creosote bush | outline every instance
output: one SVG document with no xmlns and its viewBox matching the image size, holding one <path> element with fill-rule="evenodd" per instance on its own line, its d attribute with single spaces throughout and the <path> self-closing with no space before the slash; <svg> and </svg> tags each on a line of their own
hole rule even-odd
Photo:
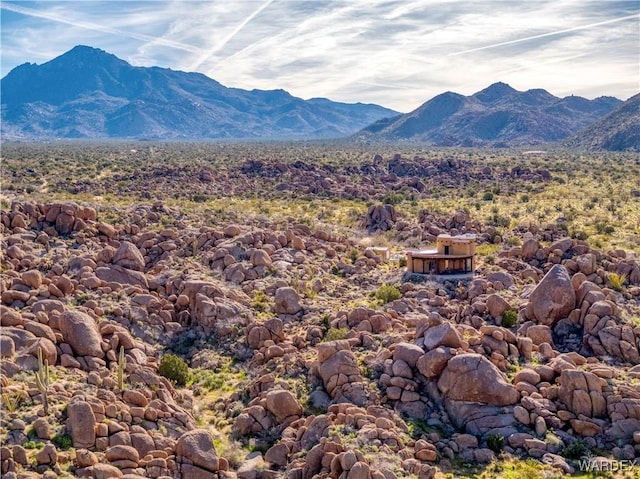
<svg viewBox="0 0 640 479">
<path fill-rule="evenodd" d="M 159 366 L 158 373 L 162 376 L 174 382 L 179 386 L 185 386 L 190 376 L 189 368 L 186 362 L 181 358 L 173 354 L 165 354 L 162 358 Z"/>
<path fill-rule="evenodd" d="M 392 285 L 385 284 L 378 289 L 375 294 L 375 297 L 379 300 L 384 304 L 388 303 L 401 298 L 402 295 L 398 288 Z"/>
</svg>

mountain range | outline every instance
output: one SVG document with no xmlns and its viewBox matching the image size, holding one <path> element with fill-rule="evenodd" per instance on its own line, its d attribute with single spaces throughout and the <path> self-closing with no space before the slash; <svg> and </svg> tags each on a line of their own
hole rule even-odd
<svg viewBox="0 0 640 479">
<path fill-rule="evenodd" d="M 449 92 L 438 95 L 411 112 L 392 118 L 381 119 L 356 134 L 360 138 L 395 140 L 412 140 L 429 143 L 439 146 L 487 146 L 494 147 L 536 145 L 562 140 L 604 117 L 621 104 L 621 100 L 611 97 L 601 97 L 591 100 L 576 96 L 559 98 L 542 89 L 533 89 L 521 93 L 504 83 L 498 82 L 470 96 Z"/>
<path fill-rule="evenodd" d="M 585 128 L 564 142 L 565 146 L 572 148 L 596 151 L 600 150 L 621 151 L 640 151 L 640 93 L 628 99 L 609 114 Z"/>
<path fill-rule="evenodd" d="M 347 136 L 384 117 L 395 116 L 398 112 L 377 105 L 340 103 L 318 98 L 305 101 L 282 90 L 246 90 L 226 87 L 201 73 L 188 73 L 155 67 L 136 67 L 102 50 L 85 46 L 78 46 L 43 65 L 26 63 L 13 69 L 1 80 L 2 102 L 2 133 L 4 138 L 138 138 L 153 139 L 284 138 L 327 138 Z"/>
<path fill-rule="evenodd" d="M 155 139 L 308 139 L 348 137 L 364 141 L 417 141 L 439 146 L 504 147 L 541 145 L 551 143 L 583 149 L 640 150 L 640 97 L 636 95 L 624 103 L 619 99 L 605 96 L 590 100 L 577 96 L 557 97 L 542 89 L 519 91 L 504 83 L 498 82 L 470 96 L 449 92 L 438 95 L 406 115 L 374 104 L 347 104 L 320 98 L 305 100 L 293 96 L 283 90 L 247 90 L 227 87 L 201 73 L 189 73 L 156 67 L 135 67 L 106 51 L 86 46 L 77 46 L 62 55 L 41 65 L 26 63 L 11 70 L 0 82 L 2 96 L 1 131 L 3 140 L 22 140 L 64 138 L 106 139 L 110 138 Z"/>
</svg>

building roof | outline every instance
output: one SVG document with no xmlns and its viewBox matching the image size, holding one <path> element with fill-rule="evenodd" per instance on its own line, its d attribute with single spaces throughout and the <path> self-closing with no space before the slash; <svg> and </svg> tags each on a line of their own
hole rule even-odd
<svg viewBox="0 0 640 479">
<path fill-rule="evenodd" d="M 475 254 L 440 254 L 436 251 L 432 252 L 428 252 L 424 251 L 406 251 L 412 253 L 412 258 L 425 259 L 456 259 L 473 258 Z"/>
<path fill-rule="evenodd" d="M 458 241 L 465 242 L 474 241 L 476 240 L 476 236 L 475 234 L 465 233 L 467 234 L 457 235 L 441 234 L 437 236 L 437 239 L 451 239 L 454 241 Z"/>
</svg>

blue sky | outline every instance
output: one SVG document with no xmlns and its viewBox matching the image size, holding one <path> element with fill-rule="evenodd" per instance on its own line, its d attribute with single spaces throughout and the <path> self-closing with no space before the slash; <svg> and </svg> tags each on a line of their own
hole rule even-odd
<svg viewBox="0 0 640 479">
<path fill-rule="evenodd" d="M 402 111 L 412 110 L 430 98 L 447 90 L 469 95 L 497 81 L 504 81 L 517 89 L 544 88 L 558 96 L 574 94 L 592 98 L 606 94 L 625 99 L 640 91 L 640 4 L 639 0 L 605 1 L 571 0 L 488 0 L 468 1 L 446 0 L 268 0 L 154 1 L 77 1 L 1 1 L 1 76 L 6 75 L 13 67 L 26 62 L 43 63 L 81 43 L 103 49 L 137 66 L 160 66 L 178 70 L 202 72 L 227 86 L 242 88 L 284 89 L 301 98 L 324 97 L 339 101 L 375 103 Z"/>
</svg>

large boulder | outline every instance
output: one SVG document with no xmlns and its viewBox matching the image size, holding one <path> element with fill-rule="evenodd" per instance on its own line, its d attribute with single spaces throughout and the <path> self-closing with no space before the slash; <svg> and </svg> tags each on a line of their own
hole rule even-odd
<svg viewBox="0 0 640 479">
<path fill-rule="evenodd" d="M 185 463 L 200 467 L 208 471 L 217 471 L 219 467 L 219 460 L 214 445 L 213 438 L 208 431 L 200 429 L 196 429 L 184 433 L 178 440 L 175 447 L 175 452 L 179 463 Z"/>
<path fill-rule="evenodd" d="M 366 219 L 365 226 L 369 232 L 382 231 L 388 231 L 395 225 L 397 217 L 396 212 L 392 205 L 388 204 L 383 205 L 373 205 L 369 208 Z"/>
<path fill-rule="evenodd" d="M 499 406 L 504 406 L 516 403 L 521 397 L 513 385 L 507 383 L 501 372 L 487 359 L 483 355 L 467 353 L 455 356 L 449 360 L 438 382 L 438 387 L 445 398 L 457 401 L 475 402 Z"/>
<path fill-rule="evenodd" d="M 74 353 L 78 356 L 91 356 L 101 358 L 105 356 L 101 345 L 101 337 L 96 323 L 92 317 L 80 311 L 66 311 L 60 316 L 59 325 L 64 341 L 70 345 Z"/>
<path fill-rule="evenodd" d="M 588 417 L 605 417 L 607 409 L 607 404 L 602 392 L 603 386 L 607 384 L 596 375 L 590 372 L 571 369 L 566 369 L 562 371 L 560 378 L 560 387 L 558 390 L 558 399 L 564 403 L 571 412 Z"/>
<path fill-rule="evenodd" d="M 566 268 L 562 265 L 554 265 L 544 277 L 532 292 L 529 298 L 529 304 L 526 309 L 526 314 L 528 318 L 539 324 L 543 324 L 552 327 L 561 319 L 567 317 L 571 311 L 575 308 L 576 302 L 576 294 L 569 274 Z"/>
<path fill-rule="evenodd" d="M 98 278 L 107 283 L 112 282 L 142 287 L 144 289 L 150 288 L 145 273 L 125 268 L 121 265 L 112 265 L 96 268 L 95 273 Z"/>
<path fill-rule="evenodd" d="M 112 262 L 127 269 L 138 271 L 144 271 L 145 261 L 139 249 L 132 243 L 125 241 L 123 241 L 120 245 L 113 258 Z"/>
<path fill-rule="evenodd" d="M 300 304 L 300 298 L 297 292 L 292 287 L 281 287 L 276 290 L 275 297 L 275 304 L 274 309 L 276 313 L 283 314 L 295 314 L 301 311 L 302 307 Z"/>
<path fill-rule="evenodd" d="M 435 325 L 425 331 L 423 341 L 424 349 L 428 351 L 436 348 L 440 346 L 445 346 L 453 348 L 457 348 L 461 347 L 463 343 L 463 339 L 458 332 L 455 327 L 448 322 L 442 322 L 442 323 Z"/>
<path fill-rule="evenodd" d="M 326 390 L 335 402 L 352 402 L 357 405 L 363 405 L 366 401 L 366 389 L 355 357 L 350 348 L 348 340 L 339 340 L 317 344 L 319 364 L 318 371 Z"/>
<path fill-rule="evenodd" d="M 72 438 L 73 447 L 78 448 L 90 448 L 94 446 L 96 438 L 95 428 L 96 424 L 96 420 L 91 405 L 87 402 L 78 400 L 70 402 L 67 408 L 67 427 Z"/>
<path fill-rule="evenodd" d="M 282 423 L 287 418 L 293 416 L 300 416 L 303 411 L 302 407 L 294 395 L 290 391 L 284 390 L 275 390 L 269 392 L 266 397 L 266 409 L 275 416 L 278 423 Z"/>
</svg>

